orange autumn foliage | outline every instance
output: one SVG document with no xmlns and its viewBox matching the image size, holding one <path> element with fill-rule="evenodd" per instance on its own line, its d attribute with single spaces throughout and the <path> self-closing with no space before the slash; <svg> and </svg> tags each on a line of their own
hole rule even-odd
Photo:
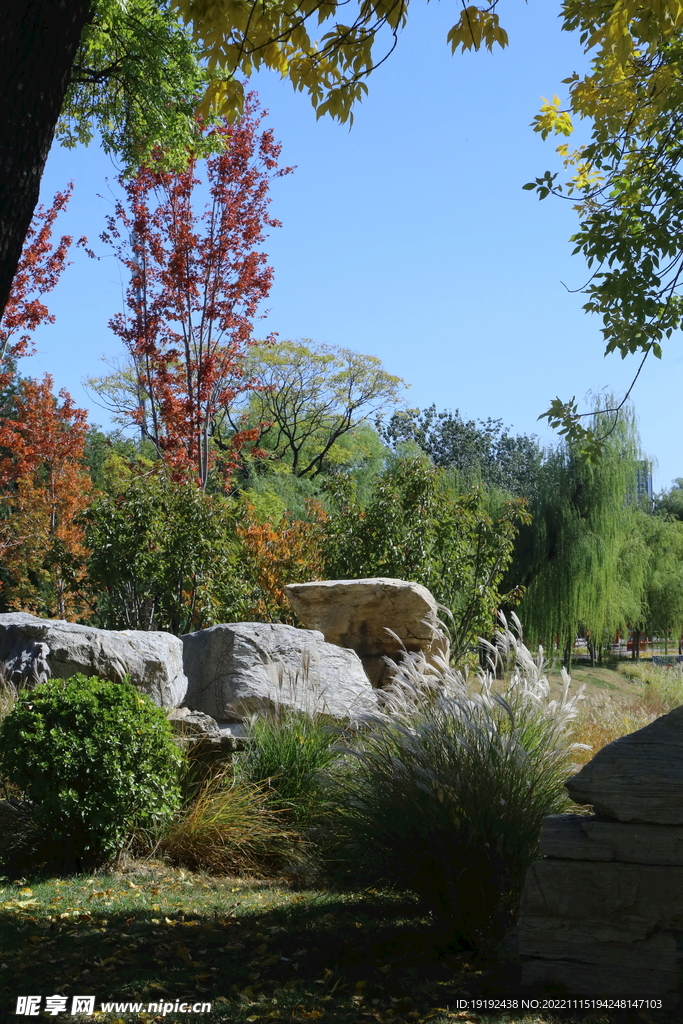
<svg viewBox="0 0 683 1024">
<path fill-rule="evenodd" d="M 324 523 L 327 515 L 319 502 L 309 498 L 306 504 L 310 520 L 294 520 L 286 512 L 278 526 L 259 521 L 254 506 L 245 501 L 243 521 L 236 529 L 243 545 L 245 564 L 245 577 L 253 579 L 256 584 L 252 605 L 247 614 L 256 621 L 278 621 L 294 624 L 294 616 L 284 589 L 287 584 L 324 578 Z"/>
<path fill-rule="evenodd" d="M 75 588 L 82 574 L 86 552 L 83 542 L 83 531 L 76 518 L 87 504 L 91 487 L 89 475 L 82 463 L 87 427 L 85 410 L 76 408 L 67 391 L 61 390 L 59 403 L 52 393 L 52 378 L 48 374 L 42 381 L 22 380 L 15 398 L 13 419 L 0 419 L 0 487 L 0 554 L 6 574 L 3 596 L 10 608 L 58 618 L 83 617 L 84 611 L 75 595 Z"/>
<path fill-rule="evenodd" d="M 0 324 L 0 562 L 3 570 L 2 599 L 9 608 L 68 618 L 83 613 L 71 591 L 81 574 L 84 557 L 83 532 L 74 519 L 87 503 L 91 481 L 82 464 L 87 427 L 85 411 L 77 409 L 66 391 L 60 392 L 60 402 L 52 394 L 52 377 L 46 376 L 42 382 L 17 377 L 17 360 L 32 353 L 31 335 L 40 325 L 55 322 L 43 300 L 46 293 L 53 290 L 68 263 L 67 258 L 73 239 L 66 235 L 53 244 L 52 231 L 56 218 L 66 207 L 73 187 L 70 183 L 65 191 L 57 193 L 50 208 L 40 207 L 35 213 Z M 87 239 L 81 238 L 76 244 L 84 247 Z"/>
</svg>

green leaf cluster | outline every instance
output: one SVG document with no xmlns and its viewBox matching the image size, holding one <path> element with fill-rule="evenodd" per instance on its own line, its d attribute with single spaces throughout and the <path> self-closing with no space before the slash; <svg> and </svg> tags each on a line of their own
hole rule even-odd
<svg viewBox="0 0 683 1024">
<path fill-rule="evenodd" d="M 495 611 L 504 600 L 514 600 L 513 595 L 504 595 L 499 586 L 511 558 L 518 527 L 526 518 L 523 502 L 504 502 L 495 517 L 487 508 L 484 493 L 480 490 L 456 497 L 449 488 L 445 471 L 434 466 L 425 455 L 398 456 L 376 483 L 366 504 L 357 502 L 351 477 L 330 479 L 329 489 L 335 508 L 327 519 L 326 577 L 344 579 L 380 576 L 414 581 L 425 585 L 452 615 L 451 640 L 453 656 L 457 660 L 477 642 L 477 637 L 491 633 Z"/>
<path fill-rule="evenodd" d="M 489 418 L 485 421 L 463 420 L 458 410 L 436 412 L 436 405 L 423 409 L 403 409 L 395 411 L 386 423 L 378 423 L 381 437 L 393 451 L 398 452 L 407 444 L 415 444 L 428 455 L 436 466 L 451 470 L 457 477 L 458 490 L 465 491 L 480 485 L 518 497 L 529 498 L 535 490 L 535 482 L 543 454 L 536 438 L 532 436 L 511 434 L 509 428 L 504 428 L 502 420 Z"/>
<path fill-rule="evenodd" d="M 132 479 L 122 491 L 97 495 L 84 515 L 86 542 L 91 554 L 86 567 L 90 599 L 97 609 L 97 623 L 105 628 L 156 629 L 166 630 L 178 635 L 238 617 L 244 586 L 240 571 L 238 543 L 235 536 L 235 510 L 231 501 L 223 496 L 206 494 L 193 481 L 175 482 L 161 476 L 147 475 Z"/>
<path fill-rule="evenodd" d="M 580 224 L 572 238 L 575 254 L 583 255 L 592 273 L 583 290 L 586 311 L 600 316 L 606 353 L 662 356 L 662 343 L 683 326 L 683 296 L 680 289 L 683 272 L 683 128 L 679 114 L 683 100 L 683 8 L 678 0 L 664 0 L 656 4 L 642 4 L 639 0 L 599 3 L 594 0 L 568 0 L 563 9 L 564 28 L 579 33 L 582 44 L 592 57 L 588 74 L 573 74 L 564 80 L 569 99 L 563 111 L 558 96 L 543 106 L 533 125 L 544 138 L 551 134 L 569 135 L 574 119 L 589 122 L 590 139 L 572 152 L 564 141 L 557 149 L 569 176 L 563 184 L 549 171 L 522 187 L 536 190 L 540 199 L 552 193 L 572 199 Z M 571 404 L 557 401 L 562 413 L 554 420 L 572 440 L 587 440 L 599 458 L 599 446 L 580 429 L 579 416 Z"/>
<path fill-rule="evenodd" d="M 22 691 L 13 708 L 0 725 L 0 763 L 5 776 L 34 803 L 36 819 L 44 829 L 47 846 L 68 867 L 93 866 L 118 854 L 131 829 L 155 828 L 170 818 L 179 803 L 177 772 L 180 756 L 173 742 L 166 714 L 133 686 L 76 675 L 67 680 L 51 680 L 30 691 Z"/>
<path fill-rule="evenodd" d="M 319 117 L 326 113 L 341 121 L 352 120 L 352 108 L 367 92 L 366 79 L 391 53 L 407 20 L 408 0 L 361 0 L 349 7 L 337 0 L 303 0 L 295 5 L 283 0 L 249 0 L 243 3 L 232 0 L 173 0 L 173 4 L 187 24 L 192 25 L 193 37 L 211 69 L 225 68 L 225 80 L 211 84 L 203 102 L 201 110 L 220 109 L 225 113 L 237 110 L 244 96 L 233 77 L 238 73 L 248 75 L 262 68 L 269 68 L 290 80 L 295 89 L 307 92 Z M 480 6 L 464 6 L 459 18 L 446 37 L 453 51 L 507 45 L 507 35 L 500 25 L 495 9 L 498 0 Z M 377 57 L 378 44 L 384 52 Z"/>
<path fill-rule="evenodd" d="M 72 70 L 71 82 L 56 130 L 56 138 L 70 149 L 80 143 L 88 144 L 98 130 L 105 153 L 115 153 L 126 169 L 132 170 L 155 152 L 169 169 L 185 167 L 188 152 L 207 153 L 218 144 L 216 138 L 208 139 L 202 134 L 196 115 L 197 104 L 216 76 L 207 67 L 187 28 L 165 0 L 95 0 L 92 21 L 86 27 Z"/>
</svg>

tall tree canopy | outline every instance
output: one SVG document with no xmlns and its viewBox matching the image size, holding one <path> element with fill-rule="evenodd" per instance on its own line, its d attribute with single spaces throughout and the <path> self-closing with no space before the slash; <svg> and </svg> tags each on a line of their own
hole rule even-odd
<svg viewBox="0 0 683 1024">
<path fill-rule="evenodd" d="M 591 125 L 590 142 L 572 150 L 565 140 L 557 149 L 568 173 L 548 172 L 525 186 L 543 198 L 552 193 L 570 199 L 579 215 L 579 228 L 573 237 L 575 252 L 583 254 L 593 272 L 584 289 L 586 311 L 601 315 L 607 353 L 662 356 L 661 342 L 683 326 L 683 131 L 680 114 L 683 97 L 683 27 L 679 2 L 670 0 L 655 4 L 634 0 L 612 4 L 567 0 L 563 7 L 564 27 L 579 32 L 587 48 L 595 47 L 590 72 L 565 79 L 570 98 L 564 107 L 559 96 L 544 104 L 534 124 L 541 135 L 571 136 L 575 119 L 586 119 Z M 554 400 L 547 414 L 552 423 L 590 452 L 601 450 L 601 439 L 581 425 L 576 400 Z"/>
<path fill-rule="evenodd" d="M 249 395 L 249 403 L 240 416 L 228 415 L 226 421 L 232 430 L 260 425 L 259 447 L 274 459 L 284 459 L 296 476 L 312 478 L 329 466 L 338 442 L 374 414 L 397 402 L 404 382 L 400 377 L 386 373 L 378 357 L 360 354 L 349 349 L 316 344 L 308 339 L 256 346 L 249 351 L 244 361 L 244 374 L 259 381 L 260 387 Z M 221 442 L 220 429 L 216 439 Z"/>
<path fill-rule="evenodd" d="M 60 115 L 66 115 L 60 133 L 65 142 L 88 138 L 95 125 L 102 133 L 105 144 L 120 150 L 131 165 L 139 161 L 143 148 L 159 146 L 176 161 L 193 139 L 193 112 L 234 116 L 242 109 L 244 95 L 242 77 L 263 66 L 289 79 L 296 90 L 307 91 L 319 115 L 327 113 L 343 121 L 350 117 L 353 105 L 365 93 L 367 76 L 391 53 L 408 18 L 408 0 L 361 0 L 347 8 L 348 0 L 304 1 L 294 6 L 287 0 L 248 0 L 239 4 L 223 0 L 15 0 L 5 11 L 0 56 L 0 314 L 5 305 L 25 234 L 37 201 L 41 176 Z M 655 7 L 638 0 L 566 0 L 565 27 L 580 30 L 587 49 L 595 48 L 600 71 L 618 95 L 625 70 L 644 53 L 657 53 L 675 38 L 680 19 L 678 0 L 662 0 Z M 453 51 L 507 45 L 507 34 L 498 21 L 497 0 L 463 6 L 447 38 Z M 596 104 L 596 77 L 572 93 L 588 113 Z M 664 93 L 671 75 L 665 68 L 654 78 L 656 95 Z"/>
<path fill-rule="evenodd" d="M 253 93 L 242 116 L 233 123 L 226 122 L 210 130 L 226 144 L 205 162 L 209 198 L 202 213 L 196 209 L 197 163 L 194 158 L 183 172 L 163 171 L 152 160 L 125 182 L 126 202 L 118 202 L 103 239 L 110 242 L 131 276 L 127 297 L 127 314 L 117 314 L 109 324 L 128 349 L 132 374 L 92 384 L 138 424 L 172 470 L 191 470 L 205 489 L 216 451 L 210 442 L 216 418 L 241 390 L 253 386 L 241 367 L 260 301 L 268 294 L 273 273 L 261 248 L 267 227 L 280 224 L 268 215 L 270 180 L 289 171 L 277 168 L 280 149 L 271 132 L 260 127 L 263 114 Z M 228 462 L 239 447 L 240 436 L 232 436 L 224 457 Z"/>
<path fill-rule="evenodd" d="M 455 469 L 464 485 L 471 485 L 479 479 L 487 486 L 503 490 L 518 497 L 530 498 L 535 492 L 536 480 L 542 457 L 542 451 L 535 436 L 513 435 L 504 427 L 502 420 L 489 418 L 485 421 L 464 421 L 458 410 L 437 412 L 436 405 L 423 410 L 413 409 L 395 411 L 386 423 L 378 423 L 382 439 L 394 450 L 404 442 L 413 442 L 429 455 L 436 466 Z"/>
<path fill-rule="evenodd" d="M 531 523 L 522 529 L 508 580 L 526 589 L 518 613 L 529 638 L 551 647 L 555 641 L 570 652 L 575 636 L 583 630 L 600 643 L 605 632 L 610 633 L 641 617 L 644 583 L 648 553 L 646 545 L 634 546 L 633 512 L 636 507 L 636 470 L 640 456 L 638 438 L 633 415 L 624 416 L 609 436 L 603 457 L 595 464 L 582 460 L 571 442 L 548 452 L 538 478 L 538 491 L 530 503 Z M 607 429 L 608 418 L 598 409 L 594 414 L 591 427 L 598 436 Z"/>
</svg>

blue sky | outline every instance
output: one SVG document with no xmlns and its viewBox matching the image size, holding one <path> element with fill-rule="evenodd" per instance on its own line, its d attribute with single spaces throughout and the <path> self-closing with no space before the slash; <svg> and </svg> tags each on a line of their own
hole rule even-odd
<svg viewBox="0 0 683 1024">
<path fill-rule="evenodd" d="M 316 118 L 307 98 L 270 73 L 252 81 L 270 115 L 269 123 L 283 147 L 282 160 L 298 169 L 273 186 L 271 211 L 284 225 L 271 233 L 264 248 L 276 273 L 267 318 L 258 324 L 255 337 L 277 330 L 281 338 L 308 338 L 380 357 L 386 369 L 411 385 L 405 399 L 410 406 L 458 409 L 465 418 L 500 418 L 518 432 L 537 433 L 545 444 L 557 439 L 537 418 L 555 396 L 583 398 L 589 390 L 623 393 L 637 367 L 633 359 L 604 358 L 599 319 L 582 313 L 582 295 L 570 293 L 584 283 L 588 273 L 568 241 L 577 224 L 570 203 L 551 199 L 540 202 L 520 186 L 558 163 L 552 140 L 545 143 L 528 127 L 543 97 L 562 90 L 561 81 L 586 63 L 576 37 L 560 31 L 557 3 L 513 0 L 498 9 L 511 40 L 507 50 L 451 56 L 445 35 L 459 14 L 456 4 L 413 1 L 414 8 L 395 54 L 370 77 L 368 98 L 357 108 L 353 128 Z M 104 427 L 108 416 L 83 392 L 82 379 L 107 371 L 99 359 L 123 355 L 106 321 L 121 307 L 125 284 L 116 261 L 97 240 L 112 202 L 110 189 L 118 169 L 95 145 L 87 150 L 52 149 L 43 183 L 45 202 L 71 178 L 76 190 L 60 231 L 87 235 L 102 258 L 94 263 L 79 252 L 48 302 L 58 321 L 36 334 L 38 353 L 22 369 L 36 376 L 48 371 Z M 680 337 L 667 341 L 662 362 L 648 363 L 633 394 L 644 451 L 656 461 L 655 488 L 662 488 L 683 471 L 676 420 L 683 366 Z"/>
</svg>

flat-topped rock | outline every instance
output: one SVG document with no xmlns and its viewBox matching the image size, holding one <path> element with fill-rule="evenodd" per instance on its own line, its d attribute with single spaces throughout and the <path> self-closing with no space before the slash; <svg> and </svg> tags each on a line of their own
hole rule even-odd
<svg viewBox="0 0 683 1024">
<path fill-rule="evenodd" d="M 307 711 L 316 710 L 340 719 L 354 719 L 377 709 L 377 699 L 356 652 L 327 643 L 321 633 L 278 623 L 235 623 L 219 625 L 183 636 L 184 666 L 189 682 L 185 703 L 188 708 L 204 712 L 220 722 L 236 722 L 253 713 L 272 710 L 277 706 Z"/>
<path fill-rule="evenodd" d="M 182 702 L 187 689 L 187 680 L 183 670 L 183 647 L 180 638 L 161 631 L 114 631 L 58 620 L 45 620 L 27 613 L 8 613 L 0 615 L 0 663 L 4 663 L 6 676 L 15 686 L 30 687 L 51 677 L 67 679 L 79 672 L 115 682 L 129 681 L 152 699 L 158 707 L 173 708 Z"/>
<path fill-rule="evenodd" d="M 602 749 L 574 776 L 565 783 L 571 798 L 579 804 L 591 804 L 598 816 L 616 821 L 673 825 L 683 825 L 683 705 L 637 731 L 614 741 Z"/>
<path fill-rule="evenodd" d="M 623 823 L 574 814 L 548 816 L 544 819 L 539 842 L 539 854 L 543 857 L 583 860 L 661 865 L 683 865 L 683 826 L 633 823 L 627 826 Z"/>
<path fill-rule="evenodd" d="M 390 578 L 369 578 L 354 580 L 337 580 L 288 585 L 285 589 L 293 609 L 302 623 L 309 628 L 321 631 L 327 642 L 356 651 L 373 686 L 380 686 L 391 677 L 391 669 L 385 659 L 399 660 L 403 649 L 409 652 L 423 652 L 429 662 L 436 665 L 436 658 L 449 659 L 449 642 L 439 623 L 437 602 L 427 588 L 419 584 Z M 392 636 L 386 629 L 393 631 L 399 638 Z"/>
</svg>

